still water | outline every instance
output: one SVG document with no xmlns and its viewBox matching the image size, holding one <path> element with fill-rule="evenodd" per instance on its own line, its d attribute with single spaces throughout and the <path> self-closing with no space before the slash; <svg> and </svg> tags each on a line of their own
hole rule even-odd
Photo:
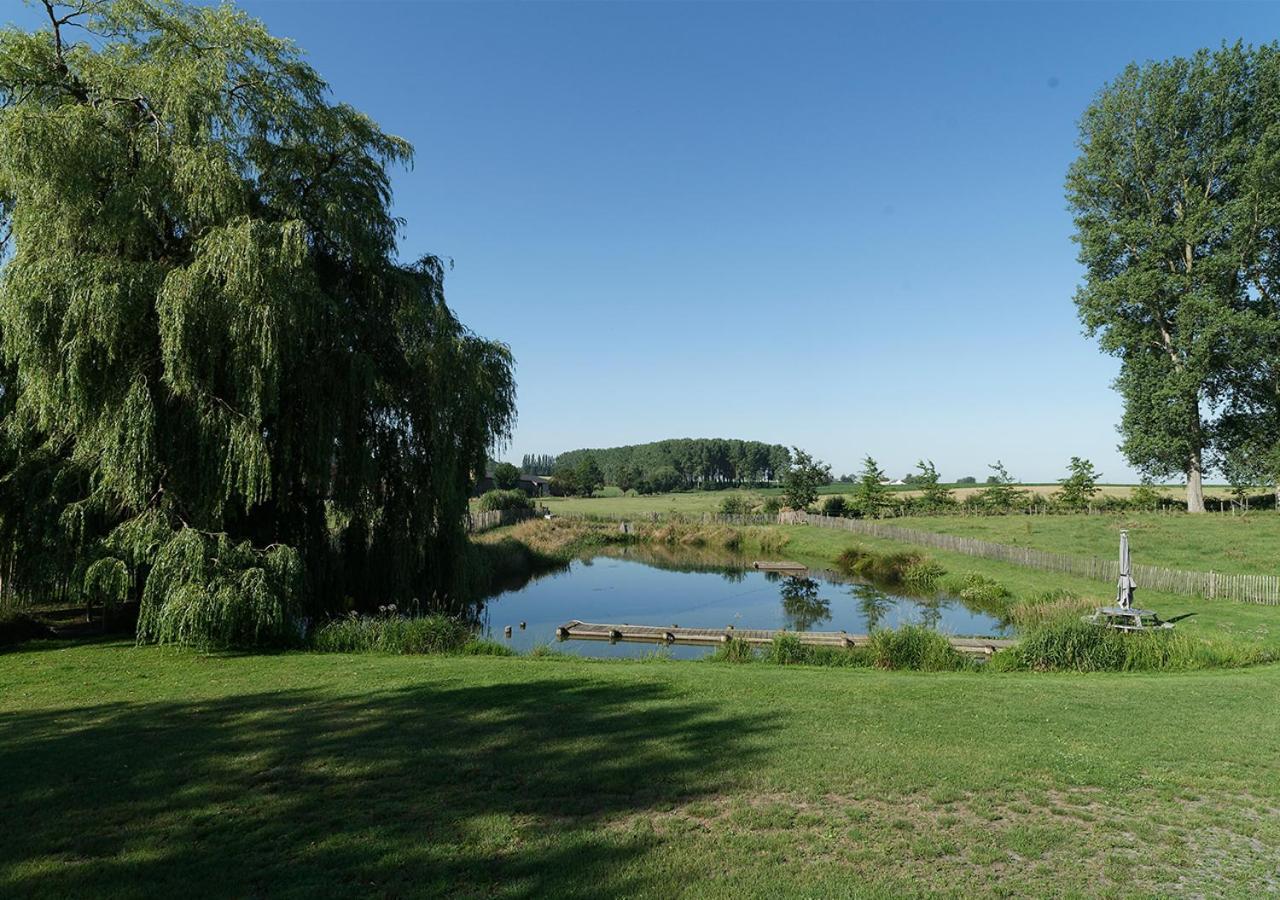
<svg viewBox="0 0 1280 900">
<path fill-rule="evenodd" d="M 863 633 L 875 628 L 891 628 L 918 622 L 954 635 L 1001 636 L 1007 631 L 996 617 L 966 608 L 960 600 L 943 597 L 923 599 L 891 594 L 865 583 L 844 580 L 833 573 L 810 572 L 807 577 L 782 576 L 750 569 L 748 560 L 709 561 L 632 549 L 618 554 L 573 562 L 568 568 L 488 599 L 481 617 L 485 636 L 523 652 L 543 643 L 562 651 L 600 657 L 637 657 L 654 653 L 658 645 L 585 641 L 555 642 L 556 627 L 574 619 L 598 623 L 782 629 Z M 710 647 L 672 646 L 661 651 L 677 658 L 695 658 L 711 652 Z M 504 637 L 505 626 L 512 626 L 512 637 Z"/>
</svg>

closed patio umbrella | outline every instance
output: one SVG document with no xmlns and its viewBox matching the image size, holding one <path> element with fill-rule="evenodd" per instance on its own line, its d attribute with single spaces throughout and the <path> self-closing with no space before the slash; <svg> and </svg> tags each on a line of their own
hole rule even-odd
<svg viewBox="0 0 1280 900">
<path fill-rule="evenodd" d="M 1117 598 L 1117 604 L 1120 608 L 1127 609 L 1132 607 L 1133 596 L 1136 588 L 1136 583 L 1131 576 L 1131 566 L 1128 536 L 1127 530 L 1121 530 L 1120 537 L 1119 575 Z"/>
</svg>

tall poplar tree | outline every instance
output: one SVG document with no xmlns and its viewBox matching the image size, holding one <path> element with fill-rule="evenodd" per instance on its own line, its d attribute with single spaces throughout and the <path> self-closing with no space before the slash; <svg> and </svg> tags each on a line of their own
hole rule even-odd
<svg viewBox="0 0 1280 900">
<path fill-rule="evenodd" d="M 1087 279 L 1075 297 L 1081 320 L 1103 349 L 1122 360 L 1116 384 L 1124 400 L 1121 447 L 1132 464 L 1151 476 L 1185 475 L 1189 511 L 1204 511 L 1202 481 L 1218 436 L 1222 409 L 1255 378 L 1253 346 L 1276 315 L 1272 282 L 1277 227 L 1275 181 L 1277 47 L 1273 45 L 1250 49 L 1238 44 L 1184 58 L 1131 66 L 1101 91 L 1081 120 L 1081 152 L 1066 181 Z M 1234 448 L 1218 447 L 1220 459 Z"/>
<path fill-rule="evenodd" d="M 464 579 L 462 518 L 471 481 L 514 420 L 514 386 L 508 349 L 468 333 L 445 304 L 441 262 L 398 263 L 387 165 L 408 163 L 412 149 L 349 106 L 330 101 L 327 86 L 293 46 L 231 6 L 190 6 L 167 0 L 104 0 L 71 4 L 42 3 L 49 26 L 32 34 L 9 28 L 0 34 L 0 238 L 8 241 L 0 277 L 3 427 L 0 437 L 0 576 L 7 592 L 141 600 L 140 639 L 205 644 L 241 644 L 285 640 L 308 617 L 355 602 L 457 602 Z"/>
</svg>

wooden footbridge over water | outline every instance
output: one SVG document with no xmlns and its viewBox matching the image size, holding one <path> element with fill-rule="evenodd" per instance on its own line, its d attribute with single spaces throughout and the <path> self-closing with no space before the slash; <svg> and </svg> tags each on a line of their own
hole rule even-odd
<svg viewBox="0 0 1280 900">
<path fill-rule="evenodd" d="M 630 642 L 708 646 L 720 645 L 735 639 L 757 646 L 770 644 L 778 634 L 793 634 L 802 644 L 848 648 L 866 646 L 871 636 L 844 632 L 788 632 L 770 629 L 739 629 L 729 626 L 723 629 L 705 628 L 689 628 L 623 624 L 598 624 L 573 620 L 557 628 L 557 640 L 584 640 L 607 641 L 611 643 Z M 961 637 L 947 637 L 951 644 L 958 651 L 987 657 L 1013 645 L 1015 641 L 1007 639 Z"/>
</svg>

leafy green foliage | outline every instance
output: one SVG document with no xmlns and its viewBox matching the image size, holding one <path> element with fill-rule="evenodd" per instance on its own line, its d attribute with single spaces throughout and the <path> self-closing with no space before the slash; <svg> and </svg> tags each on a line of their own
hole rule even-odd
<svg viewBox="0 0 1280 900">
<path fill-rule="evenodd" d="M 295 550 L 282 544 L 258 551 L 247 541 L 235 543 L 225 534 L 208 535 L 185 527 L 164 543 L 156 553 L 142 594 L 138 627 L 138 640 L 206 647 L 289 644 L 299 636 L 295 622 L 301 610 L 301 562 Z"/>
<path fill-rule="evenodd" d="M 533 505 L 531 499 L 521 490 L 495 490 L 487 492 L 478 499 L 478 506 L 481 511 L 490 511 L 520 509 L 530 509 Z"/>
<path fill-rule="evenodd" d="M 1058 494 L 1057 499 L 1066 506 L 1074 508 L 1082 508 L 1088 505 L 1099 492 L 1097 482 L 1101 475 L 1097 473 L 1091 461 L 1074 456 L 1070 460 L 1068 477 L 1062 480 L 1062 487 Z"/>
<path fill-rule="evenodd" d="M 1247 433 L 1269 433 L 1272 438 L 1257 450 L 1267 452 L 1280 435 L 1274 362 L 1280 336 L 1275 280 L 1280 198 L 1277 191 L 1280 127 L 1275 111 L 1280 95 L 1280 50 L 1273 44 L 1255 48 L 1237 44 L 1183 58 L 1130 66 L 1100 93 L 1081 118 L 1081 153 L 1068 172 L 1067 195 L 1075 214 L 1076 238 L 1088 277 L 1075 298 L 1080 318 L 1104 351 L 1122 360 L 1116 385 L 1124 401 L 1122 450 L 1136 467 L 1159 478 L 1182 472 L 1188 479 L 1188 510 L 1203 511 L 1201 483 L 1206 451 L 1217 438 L 1220 456 L 1232 456 Z M 1260 427 L 1222 428 L 1224 411 Z"/>
<path fill-rule="evenodd" d="M 1025 492 L 1019 490 L 1015 487 L 1016 481 L 1008 472 L 1002 461 L 998 461 L 988 467 L 992 470 L 984 488 L 975 495 L 979 504 L 993 511 L 1006 511 L 1016 507 L 1026 500 Z"/>
<path fill-rule="evenodd" d="M 883 482 L 886 476 L 872 457 L 868 456 L 864 459 L 863 467 L 854 490 L 853 499 L 854 506 L 864 517 L 877 517 L 887 505 L 889 493 Z"/>
<path fill-rule="evenodd" d="M 840 495 L 830 495 L 824 498 L 820 507 L 822 515 L 832 517 L 844 517 L 848 512 L 850 507 L 848 502 L 844 496 Z"/>
<path fill-rule="evenodd" d="M 502 490 L 510 490 L 517 487 L 520 477 L 520 470 L 511 463 L 502 462 L 495 466 L 493 472 L 493 480 L 496 487 Z"/>
<path fill-rule="evenodd" d="M 571 450 L 556 457 L 556 464 L 572 468 L 585 456 L 592 456 L 603 471 L 606 482 L 627 490 L 634 487 L 645 494 L 700 487 L 708 488 L 769 482 L 780 479 L 790 460 L 790 453 L 785 446 L 745 440 L 717 438 L 695 439 L 683 438 L 609 448 Z"/>
<path fill-rule="evenodd" d="M 971 607 L 992 612 L 1002 612 L 1007 606 L 1013 595 L 1007 586 L 993 579 L 978 573 L 969 572 L 945 576 L 938 580 L 938 586 L 944 592 L 958 597 Z"/>
<path fill-rule="evenodd" d="M 914 477 L 913 486 L 921 490 L 923 503 L 930 509 L 941 509 L 949 506 L 955 501 L 952 492 L 940 484 L 939 474 L 932 460 L 920 460 L 917 464 L 920 473 Z"/>
<path fill-rule="evenodd" d="M 793 451 L 790 463 L 783 476 L 783 491 L 782 502 L 787 507 L 798 510 L 804 510 L 817 499 L 817 488 L 831 482 L 830 466 L 814 459 L 806 452 L 797 447 Z"/>
<path fill-rule="evenodd" d="M 122 584 L 143 602 L 140 638 L 201 644 L 283 640 L 303 612 L 316 616 L 344 604 L 458 594 L 468 485 L 514 421 L 514 391 L 509 350 L 468 333 L 444 303 L 442 263 L 433 258 L 399 265 L 387 165 L 408 163 L 412 149 L 353 108 L 328 101 L 326 85 L 293 47 L 232 6 L 192 6 L 155 0 L 109 0 L 56 10 L 51 33 L 0 32 L 0 231 L 12 229 L 12 244 L 0 271 L 0 404 L 0 555 L 7 591 L 121 596 Z"/>
<path fill-rule="evenodd" d="M 590 496 L 604 484 L 604 475 L 594 456 L 587 454 L 579 458 L 574 468 L 575 480 L 577 492 L 584 496 Z"/>
</svg>

